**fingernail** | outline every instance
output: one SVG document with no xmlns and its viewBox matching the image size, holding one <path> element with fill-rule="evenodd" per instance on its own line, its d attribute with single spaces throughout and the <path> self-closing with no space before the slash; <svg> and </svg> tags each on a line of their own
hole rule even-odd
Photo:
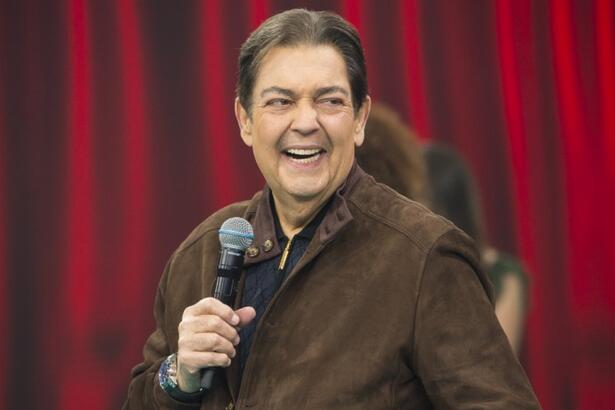
<svg viewBox="0 0 615 410">
<path fill-rule="evenodd" d="M 239 316 L 235 314 L 232 318 L 232 323 L 233 325 L 237 325 L 239 322 L 240 321 Z"/>
<path fill-rule="evenodd" d="M 240 341 L 240 337 L 241 336 L 237 335 L 234 340 L 233 343 L 234 345 L 238 345 Z"/>
</svg>

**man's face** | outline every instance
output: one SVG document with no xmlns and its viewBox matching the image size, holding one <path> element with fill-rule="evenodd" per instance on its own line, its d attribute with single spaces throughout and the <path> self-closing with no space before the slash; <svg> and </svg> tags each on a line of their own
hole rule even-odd
<svg viewBox="0 0 615 410">
<path fill-rule="evenodd" d="M 264 56 L 254 87 L 252 97 L 253 104 L 251 118 L 236 100 L 236 112 L 241 129 L 242 138 L 247 145 L 252 147 L 257 164 L 277 199 L 321 203 L 334 193 L 348 175 L 354 159 L 354 148 L 363 142 L 365 121 L 369 112 L 369 97 L 355 116 L 353 109 L 351 91 L 344 60 L 334 48 L 329 46 L 275 47 Z"/>
</svg>

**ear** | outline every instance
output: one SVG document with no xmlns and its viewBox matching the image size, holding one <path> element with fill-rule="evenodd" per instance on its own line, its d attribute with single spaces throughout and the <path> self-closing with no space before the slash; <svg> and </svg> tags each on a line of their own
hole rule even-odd
<svg viewBox="0 0 615 410">
<path fill-rule="evenodd" d="M 355 117 L 354 126 L 354 142 L 357 147 L 361 146 L 364 140 L 365 136 L 365 127 L 371 108 L 371 98 L 367 95 L 363 103 Z"/>
<path fill-rule="evenodd" d="M 238 97 L 236 98 L 234 107 L 235 111 L 235 115 L 240 129 L 241 138 L 247 146 L 252 146 L 252 135 L 251 130 L 252 122 L 248 113 L 241 104 Z"/>
</svg>

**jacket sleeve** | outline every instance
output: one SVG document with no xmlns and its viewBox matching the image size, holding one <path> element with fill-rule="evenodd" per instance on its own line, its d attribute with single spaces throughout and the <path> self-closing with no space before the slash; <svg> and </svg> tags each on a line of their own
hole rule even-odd
<svg viewBox="0 0 615 410">
<path fill-rule="evenodd" d="M 413 364 L 435 409 L 473 409 L 478 408 L 501 409 L 541 409 L 522 367 L 515 357 L 494 313 L 492 287 L 478 263 L 471 239 L 457 229 L 453 229 L 441 236 L 434 244 L 428 254 L 422 275 L 417 305 L 414 334 Z"/>
<path fill-rule="evenodd" d="M 182 403 L 173 399 L 160 387 L 157 374 L 161 364 L 167 356 L 171 354 L 166 332 L 165 313 L 165 283 L 172 267 L 171 259 L 168 263 L 162 276 L 155 299 L 154 314 L 156 325 L 156 329 L 148 338 L 143 350 L 144 361 L 132 369 L 131 375 L 132 379 L 129 386 L 128 395 L 123 407 L 125 409 L 192 409 L 200 407 L 200 403 L 190 404 Z"/>
</svg>

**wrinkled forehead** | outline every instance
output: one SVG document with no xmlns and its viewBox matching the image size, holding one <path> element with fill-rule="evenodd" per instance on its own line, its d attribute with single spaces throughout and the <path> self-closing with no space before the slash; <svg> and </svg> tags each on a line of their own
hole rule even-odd
<svg viewBox="0 0 615 410">
<path fill-rule="evenodd" d="M 304 91 L 315 87 L 319 88 L 336 86 L 344 90 L 350 95 L 350 84 L 348 72 L 343 56 L 335 47 L 328 45 L 299 45 L 295 46 L 278 46 L 271 49 L 265 54 L 260 62 L 256 75 L 252 94 L 253 98 L 258 98 L 262 90 L 274 87 L 290 89 L 297 92 Z"/>
</svg>

